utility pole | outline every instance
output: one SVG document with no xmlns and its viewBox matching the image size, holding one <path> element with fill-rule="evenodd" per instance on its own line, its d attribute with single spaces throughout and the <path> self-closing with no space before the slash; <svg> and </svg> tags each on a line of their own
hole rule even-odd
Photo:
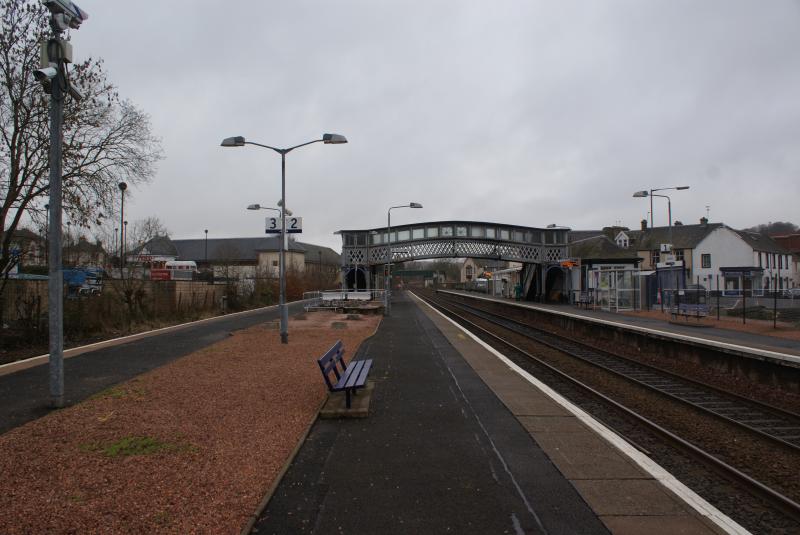
<svg viewBox="0 0 800 535">
<path fill-rule="evenodd" d="M 62 144 L 63 109 L 64 99 L 68 93 L 79 101 L 82 97 L 77 90 L 69 85 L 66 75 L 66 64 L 72 61 L 72 45 L 61 37 L 67 28 L 77 29 L 89 16 L 69 0 L 42 0 L 51 13 L 50 25 L 54 36 L 42 45 L 42 65 L 34 73 L 35 78 L 43 84 L 45 91 L 51 94 L 49 114 L 50 126 L 49 221 L 48 265 L 49 369 L 50 406 L 57 408 L 64 407 L 63 338 L 63 278 L 62 255 Z"/>
</svg>

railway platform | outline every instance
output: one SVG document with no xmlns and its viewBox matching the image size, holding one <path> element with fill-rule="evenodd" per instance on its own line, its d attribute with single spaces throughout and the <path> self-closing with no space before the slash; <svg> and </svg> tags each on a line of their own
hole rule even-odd
<svg viewBox="0 0 800 535">
<path fill-rule="evenodd" d="M 409 293 L 397 293 L 391 316 L 385 318 L 376 334 L 362 345 L 358 356 L 373 358 L 371 415 L 366 419 L 317 420 L 256 523 L 252 533 L 528 533 L 703 534 L 745 531 L 698 497 L 600 424 L 552 392 Z"/>
<path fill-rule="evenodd" d="M 795 366 L 800 366 L 800 341 L 737 330 L 721 328 L 713 325 L 700 329 L 690 325 L 681 325 L 677 322 L 670 322 L 660 319 L 599 310 L 583 309 L 571 305 L 543 304 L 485 295 L 473 292 L 446 290 L 452 293 L 459 293 L 470 297 L 508 303 L 557 315 L 579 318 L 600 324 L 639 332 L 643 334 L 708 345 L 717 348 L 727 348 L 733 352 L 784 361 Z"/>
</svg>

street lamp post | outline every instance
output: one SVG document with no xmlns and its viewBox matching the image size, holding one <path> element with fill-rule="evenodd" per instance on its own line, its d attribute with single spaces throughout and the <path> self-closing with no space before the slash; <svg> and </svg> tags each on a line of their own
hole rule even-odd
<svg viewBox="0 0 800 535">
<path fill-rule="evenodd" d="M 285 288 L 286 217 L 287 213 L 286 206 L 285 183 L 285 156 L 294 149 L 319 142 L 326 144 L 339 144 L 348 143 L 344 135 L 326 133 L 319 139 L 300 144 L 292 147 L 282 149 L 254 142 L 247 142 L 243 136 L 238 136 L 226 138 L 222 141 L 221 146 L 226 147 L 239 147 L 248 144 L 273 150 L 281 155 L 281 223 L 280 266 L 280 296 L 279 300 L 280 318 L 280 331 L 281 343 L 288 344 L 288 312 L 286 303 Z"/>
<path fill-rule="evenodd" d="M 661 194 L 654 194 L 653 191 L 678 190 L 684 190 L 689 189 L 689 186 L 681 186 L 677 187 L 661 188 L 638 191 L 633 194 L 633 197 L 637 198 L 650 197 L 650 202 L 651 208 L 650 212 L 651 216 L 651 228 L 653 228 L 653 215 L 652 198 L 657 197 L 666 198 L 668 202 L 668 236 L 670 253 L 672 253 L 673 238 L 672 231 L 671 200 L 669 196 Z M 678 288 L 678 281 L 676 281 L 676 292 Z M 661 302 L 663 309 L 663 295 L 662 297 Z M 661 286 L 659 277 L 659 288 Z M 655 270 L 658 271 L 657 265 Z"/>
<path fill-rule="evenodd" d="M 120 226 L 120 247 L 119 251 L 120 255 L 120 259 L 119 263 L 120 267 L 120 276 L 122 277 L 123 262 L 124 246 L 123 224 L 124 218 L 124 204 L 125 192 L 127 188 L 127 184 L 124 182 L 119 182 L 118 187 L 121 192 L 121 203 Z"/>
<path fill-rule="evenodd" d="M 384 315 L 389 316 L 391 311 L 390 289 L 391 279 L 392 252 L 391 241 L 391 210 L 398 208 L 424 208 L 421 204 L 413 202 L 406 205 L 402 205 L 390 207 L 387 212 L 387 263 L 385 277 L 384 300 L 385 300 Z"/>
<path fill-rule="evenodd" d="M 207 243 L 208 237 L 208 229 L 204 229 L 205 236 L 204 249 L 204 261 L 206 269 L 208 268 L 208 246 L 207 248 L 208 242 Z"/>
<path fill-rule="evenodd" d="M 648 190 L 650 199 L 650 223 L 651 229 L 654 225 L 653 206 L 652 197 L 657 195 L 653 195 L 653 192 L 661 191 L 674 190 L 686 190 L 690 188 L 690 186 L 674 186 L 676 187 L 657 188 Z M 638 195 L 634 195 L 635 198 Z M 641 193 L 640 191 L 636 193 Z"/>
<path fill-rule="evenodd" d="M 123 222 L 123 230 L 122 232 L 123 236 L 122 249 L 123 259 L 122 261 L 123 269 L 126 264 L 125 259 L 126 250 L 127 230 L 128 221 L 126 220 L 124 221 Z"/>
<path fill-rule="evenodd" d="M 281 210 L 278 208 L 274 208 L 261 205 L 257 203 L 246 206 L 248 210 L 270 210 L 278 212 L 280 216 Z M 283 263 L 284 251 L 282 247 L 279 250 L 279 264 Z M 287 216 L 292 216 L 292 211 L 288 209 L 285 210 Z"/>
</svg>

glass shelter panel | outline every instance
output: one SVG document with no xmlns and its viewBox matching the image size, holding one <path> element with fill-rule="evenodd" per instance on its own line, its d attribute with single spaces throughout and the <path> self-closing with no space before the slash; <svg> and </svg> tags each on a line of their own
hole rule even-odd
<svg viewBox="0 0 800 535">
<path fill-rule="evenodd" d="M 425 236 L 425 229 L 423 228 L 417 228 L 413 229 L 412 234 L 413 239 L 423 239 Z"/>
<path fill-rule="evenodd" d="M 435 238 L 439 236 L 439 231 L 438 227 L 428 227 L 427 230 L 427 237 L 430 238 Z"/>
</svg>

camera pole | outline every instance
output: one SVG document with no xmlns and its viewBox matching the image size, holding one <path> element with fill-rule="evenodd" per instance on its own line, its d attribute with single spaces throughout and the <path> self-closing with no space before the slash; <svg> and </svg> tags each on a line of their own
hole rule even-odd
<svg viewBox="0 0 800 535">
<path fill-rule="evenodd" d="M 61 29 L 54 23 L 50 23 L 55 37 L 48 42 L 48 56 L 56 62 L 56 76 L 51 80 L 50 122 L 49 225 L 48 305 L 49 309 L 49 384 L 52 408 L 64 407 L 63 336 L 63 280 L 62 257 L 62 141 L 63 106 L 66 90 L 66 80 L 64 74 L 64 60 L 60 43 Z"/>
</svg>

